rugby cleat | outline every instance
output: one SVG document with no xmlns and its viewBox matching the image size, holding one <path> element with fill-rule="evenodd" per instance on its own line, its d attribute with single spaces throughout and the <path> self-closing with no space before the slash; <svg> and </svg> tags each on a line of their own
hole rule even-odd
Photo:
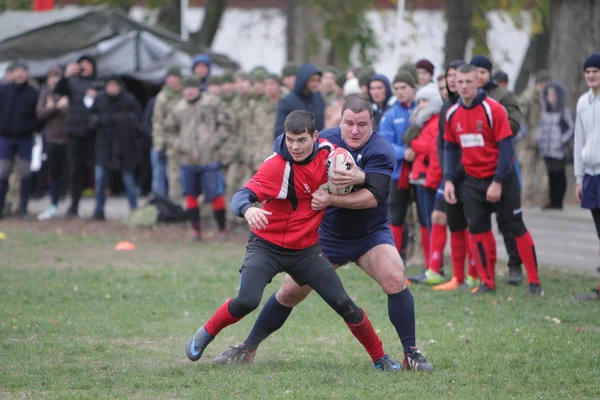
<svg viewBox="0 0 600 400">
<path fill-rule="evenodd" d="M 451 280 L 441 284 L 435 285 L 433 288 L 434 291 L 450 291 L 460 289 L 464 289 L 468 288 L 468 286 L 465 282 L 461 283 L 458 282 L 457 278 L 453 277 L 452 276 Z"/>
<path fill-rule="evenodd" d="M 425 280 L 427 280 L 427 271 L 429 270 L 424 270 L 423 272 L 418 275 L 414 276 L 408 277 L 408 280 L 412 283 L 424 283 Z"/>
<path fill-rule="evenodd" d="M 245 349 L 245 345 L 243 343 L 233 347 L 232 345 L 230 348 L 213 359 L 213 363 L 222 365 L 229 364 L 249 364 L 253 363 L 256 354 L 256 350 L 252 351 Z"/>
<path fill-rule="evenodd" d="M 495 289 L 489 287 L 487 284 L 484 283 L 479 286 L 480 287 L 475 288 L 471 291 L 471 295 L 475 296 L 483 294 L 492 293 L 496 292 L 495 291 Z"/>
<path fill-rule="evenodd" d="M 536 283 L 530 283 L 529 286 L 528 293 L 533 296 L 537 296 L 541 297 L 544 296 L 544 292 L 540 284 Z"/>
<path fill-rule="evenodd" d="M 434 368 L 422 355 L 417 347 L 411 347 L 409 353 L 404 354 L 403 368 L 407 370 L 412 370 L 422 372 L 433 372 Z"/>
<path fill-rule="evenodd" d="M 465 280 L 465 282 L 469 288 L 474 288 L 478 287 L 481 283 L 480 279 L 477 278 L 477 279 L 471 276 L 467 276 L 467 277 Z"/>
<path fill-rule="evenodd" d="M 386 355 L 385 356 L 380 358 L 374 362 L 374 365 L 375 369 L 383 371 L 392 371 L 394 372 L 403 370 L 402 369 L 402 365 L 394 360 L 390 357 L 390 356 Z"/>
<path fill-rule="evenodd" d="M 203 325 L 189 341 L 186 346 L 186 354 L 189 359 L 194 362 L 200 359 L 205 349 L 215 338 L 206 332 Z"/>
<path fill-rule="evenodd" d="M 517 268 L 513 269 L 509 268 L 509 274 L 506 280 L 507 283 L 513 285 L 518 286 L 522 284 L 523 278 L 523 274 L 520 268 L 518 270 Z"/>
<path fill-rule="evenodd" d="M 575 299 L 579 301 L 587 301 L 600 300 L 600 289 L 592 289 L 590 292 L 583 295 L 576 296 Z"/>
</svg>

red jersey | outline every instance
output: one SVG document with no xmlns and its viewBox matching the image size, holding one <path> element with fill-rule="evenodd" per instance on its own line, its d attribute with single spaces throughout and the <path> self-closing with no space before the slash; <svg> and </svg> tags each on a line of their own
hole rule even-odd
<svg viewBox="0 0 600 400">
<path fill-rule="evenodd" d="M 449 142 L 458 144 L 462 150 L 462 161 L 466 174 L 475 178 L 484 179 L 494 176 L 498 162 L 499 150 L 497 143 L 504 139 L 513 136 L 506 111 L 502 105 L 491 98 L 484 95 L 478 94 L 469 108 L 465 108 L 460 101 L 450 108 L 447 113 L 446 118 L 444 139 Z"/>
<path fill-rule="evenodd" d="M 298 250 L 310 247 L 318 243 L 318 229 L 325 211 L 315 211 L 311 209 L 312 194 L 327 182 L 327 174 L 326 161 L 329 153 L 334 147 L 330 142 L 319 139 L 319 150 L 311 161 L 306 164 L 300 164 L 288 161 L 278 154 L 274 154 L 263 163 L 257 172 L 248 182 L 245 187 L 253 191 L 261 202 L 265 202 L 263 209 L 273 214 L 266 216 L 269 222 L 265 229 L 251 231 L 268 242 L 284 248 Z"/>
</svg>

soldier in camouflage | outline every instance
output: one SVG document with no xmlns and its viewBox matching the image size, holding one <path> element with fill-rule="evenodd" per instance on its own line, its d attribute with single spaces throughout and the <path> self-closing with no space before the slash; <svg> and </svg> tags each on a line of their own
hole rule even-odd
<svg viewBox="0 0 600 400">
<path fill-rule="evenodd" d="M 192 227 L 192 239 L 201 240 L 201 232 L 198 196 L 203 195 L 205 203 L 212 203 L 213 213 L 219 229 L 219 236 L 225 239 L 226 233 L 224 191 L 220 170 L 222 165 L 231 162 L 232 153 L 231 148 L 231 119 L 229 115 L 224 109 L 219 98 L 207 92 L 201 93 L 200 82 L 195 76 L 184 79 L 183 99 L 179 100 L 169 115 L 165 124 L 165 128 L 168 132 L 172 132 L 172 145 L 181 162 L 181 169 L 184 176 L 186 192 L 185 199 L 186 211 Z"/>
</svg>

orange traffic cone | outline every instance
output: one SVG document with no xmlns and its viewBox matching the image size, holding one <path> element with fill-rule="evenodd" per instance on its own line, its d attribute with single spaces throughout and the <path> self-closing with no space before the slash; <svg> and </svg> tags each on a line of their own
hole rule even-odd
<svg viewBox="0 0 600 400">
<path fill-rule="evenodd" d="M 135 250 L 136 248 L 135 244 L 131 242 L 127 241 L 121 241 L 115 246 L 115 250 L 122 251 L 128 251 Z"/>
</svg>

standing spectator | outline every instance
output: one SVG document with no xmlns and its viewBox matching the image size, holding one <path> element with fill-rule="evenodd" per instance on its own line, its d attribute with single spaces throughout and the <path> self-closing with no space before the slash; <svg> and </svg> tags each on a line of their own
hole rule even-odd
<svg viewBox="0 0 600 400">
<path fill-rule="evenodd" d="M 67 157 L 66 136 L 64 132 L 64 124 L 69 102 L 67 97 L 56 94 L 54 90 L 63 73 L 61 67 L 54 67 L 49 70 L 47 78 L 47 87 L 42 92 L 38 100 L 36 112 L 38 119 L 43 126 L 43 133 L 45 140 L 46 147 L 45 151 L 47 158 L 46 162 L 48 166 L 49 174 L 49 185 L 51 201 L 50 207 L 37 217 L 40 220 L 45 220 L 57 218 L 57 208 L 62 187 L 62 179 L 67 161 Z"/>
<path fill-rule="evenodd" d="M 541 115 L 539 125 L 538 145 L 545 162 L 549 179 L 549 193 L 550 203 L 543 209 L 554 209 L 559 210 L 563 208 L 563 202 L 567 187 L 566 166 L 566 156 L 567 146 L 573 136 L 573 116 L 567 105 L 566 88 L 557 82 L 549 82 L 542 91 Z"/>
<path fill-rule="evenodd" d="M 221 85 L 220 77 L 214 76 L 210 76 L 207 81 L 208 92 L 212 95 L 216 96 L 220 95 Z"/>
<path fill-rule="evenodd" d="M 261 68 L 254 70 L 250 76 L 251 81 L 252 85 L 252 96 L 256 101 L 260 101 L 264 97 L 265 89 L 265 85 L 264 81 L 268 75 L 267 71 Z"/>
<path fill-rule="evenodd" d="M 543 161 L 538 145 L 540 117 L 541 113 L 541 94 L 542 90 L 550 79 L 550 75 L 544 71 L 537 73 L 535 85 L 528 88 L 523 92 L 519 98 L 519 105 L 522 111 L 523 117 L 523 124 L 519 139 L 516 145 L 516 152 L 519 163 L 521 167 L 522 183 L 522 194 L 523 204 L 530 206 L 536 204 L 542 205 L 546 200 L 544 199 L 548 182 L 543 173 L 544 168 Z"/>
<path fill-rule="evenodd" d="M 593 53 L 586 58 L 583 66 L 584 76 L 590 91 L 583 94 L 578 100 L 576 110 L 575 135 L 574 166 L 577 186 L 575 194 L 582 208 L 591 210 L 598 238 L 600 239 L 600 191 L 600 59 L 600 53 Z M 600 286 L 586 295 L 580 296 L 579 300 L 600 300 Z"/>
<path fill-rule="evenodd" d="M 165 130 L 165 121 L 175 105 L 182 97 L 182 83 L 181 72 L 179 68 L 175 66 L 168 67 L 165 84 L 157 96 L 152 119 L 152 127 L 153 149 L 151 155 L 153 174 L 153 181 L 152 188 L 153 192 L 163 195 L 167 195 L 167 185 L 164 176 L 168 176 L 168 194 L 171 200 L 178 202 L 182 199 L 182 185 L 180 175 L 180 165 L 177 153 L 169 145 L 169 135 Z"/>
<path fill-rule="evenodd" d="M 210 75 L 212 62 L 210 56 L 202 53 L 195 56 L 192 61 L 192 71 L 195 77 L 197 77 L 200 83 L 200 88 L 202 92 L 206 91 L 208 87 L 208 79 Z"/>
<path fill-rule="evenodd" d="M 492 78 L 495 83 L 500 87 L 506 89 L 508 89 L 509 79 L 508 75 L 505 72 L 501 71 L 497 71 L 493 76 Z"/>
<path fill-rule="evenodd" d="M 5 70 L 5 73 L 3 78 L 0 84 L 5 84 L 12 83 L 13 81 L 13 75 L 15 67 L 15 63 L 13 62 L 9 62 Z"/>
<path fill-rule="evenodd" d="M 168 130 L 177 132 L 174 143 L 174 149 L 180 154 L 185 183 L 186 193 L 185 198 L 186 208 L 192 227 L 192 240 L 201 240 L 200 214 L 197 196 L 204 195 L 205 202 L 212 203 L 214 216 L 218 226 L 220 236 L 225 239 L 226 231 L 223 191 L 224 190 L 220 172 L 221 164 L 231 162 L 222 158 L 222 148 L 229 146 L 231 129 L 229 117 L 224 111 L 218 98 L 206 93 L 201 93 L 198 78 L 190 77 L 184 80 L 183 98 L 175 106 L 165 124 Z"/>
<path fill-rule="evenodd" d="M 296 76 L 298 69 L 298 65 L 294 63 L 287 63 L 283 68 L 281 73 L 282 77 L 282 83 L 286 92 L 288 93 L 293 91 L 296 83 Z"/>
<path fill-rule="evenodd" d="M 95 182 L 96 206 L 93 218 L 100 221 L 105 219 L 104 208 L 106 197 L 106 189 L 109 172 L 114 171 L 120 171 L 131 211 L 137 208 L 137 187 L 135 181 L 134 171 L 141 158 L 139 123 L 141 119 L 141 107 L 133 95 L 127 91 L 118 77 L 112 76 L 106 80 L 105 90 L 98 95 L 91 110 L 91 115 L 89 120 L 90 128 L 95 132 Z"/>
<path fill-rule="evenodd" d="M 446 82 L 446 75 L 447 74 L 443 73 L 437 76 L 437 82 L 440 94 L 441 95 L 444 102 L 448 101 L 449 97 L 448 90 Z"/>
<path fill-rule="evenodd" d="M 520 128 L 522 117 L 518 102 L 514 94 L 506 89 L 502 88 L 495 84 L 491 78 L 492 64 L 489 59 L 483 56 L 476 56 L 471 59 L 470 64 L 476 67 L 478 88 L 483 90 L 489 97 L 495 100 L 503 106 L 507 113 L 511 131 L 514 138 L 518 135 Z M 507 220 L 500 217 L 496 214 L 498 224 L 498 228 L 502 234 L 509 259 L 508 263 L 509 273 L 507 280 L 508 284 L 519 285 L 522 283 L 522 261 L 519 255 L 516 241 Z M 487 237 L 495 240 L 492 235 Z"/>
<path fill-rule="evenodd" d="M 37 128 L 36 109 L 39 93 L 28 82 L 29 74 L 27 65 L 23 63 L 16 63 L 13 73 L 13 82 L 0 87 L 0 219 L 3 213 L 5 200 L 9 187 L 9 178 L 15 158 L 17 162 L 17 167 L 20 178 L 20 194 L 19 211 L 23 219 L 29 219 L 27 208 L 30 189 L 30 165 L 34 140 L 33 136 Z"/>
<path fill-rule="evenodd" d="M 418 85 L 423 86 L 433 83 L 434 66 L 429 60 L 425 59 L 420 59 L 415 65 L 418 77 Z"/>
<path fill-rule="evenodd" d="M 307 110 L 315 113 L 315 128 L 319 131 L 324 130 L 325 118 L 325 102 L 323 97 L 319 91 L 320 80 L 322 75 L 321 71 L 311 64 L 304 64 L 297 70 L 295 86 L 292 92 L 291 92 L 279 102 L 274 132 L 274 137 L 281 135 L 284 130 L 284 121 L 288 114 L 296 110 Z"/>
<path fill-rule="evenodd" d="M 61 96 L 67 96 L 69 100 L 69 106 L 67 112 L 64 131 L 67 137 L 67 151 L 69 167 L 69 178 L 71 197 L 71 203 L 67 212 L 67 218 L 77 217 L 81 193 L 83 189 L 86 169 L 93 158 L 91 150 L 93 148 L 89 132 L 89 123 L 90 109 L 97 94 L 95 82 L 97 71 L 95 58 L 84 54 L 76 63 L 68 64 L 63 77 L 55 86 L 55 92 Z"/>
<path fill-rule="evenodd" d="M 368 85 L 369 97 L 371 101 L 373 109 L 373 128 L 375 131 L 379 131 L 379 125 L 384 113 L 390 108 L 392 104 L 390 100 L 392 99 L 393 95 L 392 89 L 389 81 L 386 76 L 379 74 L 374 74 Z"/>
<path fill-rule="evenodd" d="M 320 90 L 325 100 L 326 108 L 336 103 L 340 100 L 340 97 L 336 87 L 336 79 L 339 73 L 339 71 L 336 67 L 332 66 L 327 66 L 323 71 L 321 81 Z"/>
</svg>

